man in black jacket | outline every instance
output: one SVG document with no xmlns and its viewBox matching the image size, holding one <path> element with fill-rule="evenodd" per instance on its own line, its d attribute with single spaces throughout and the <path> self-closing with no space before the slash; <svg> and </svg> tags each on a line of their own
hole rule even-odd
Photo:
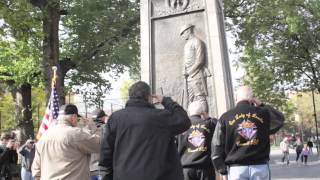
<svg viewBox="0 0 320 180">
<path fill-rule="evenodd" d="M 187 130 L 191 124 L 187 114 L 180 105 L 174 102 L 169 97 L 153 96 L 157 101 L 163 105 L 165 109 L 155 109 L 151 103 L 152 99 L 149 85 L 144 82 L 139 81 L 131 86 L 129 90 L 129 99 L 126 105 L 125 109 L 115 112 L 111 116 L 106 125 L 103 139 L 101 147 L 100 160 L 99 165 L 106 167 L 108 172 L 104 179 L 109 180 L 115 179 L 118 180 L 183 180 L 182 168 L 174 140 L 175 136 Z"/>
<path fill-rule="evenodd" d="M 192 125 L 189 130 L 188 130 L 182 134 L 178 135 L 177 139 L 178 149 L 179 154 L 181 158 L 181 162 L 183 167 L 184 180 L 215 180 L 215 171 L 211 159 L 211 142 L 217 120 L 209 117 L 206 111 L 206 105 L 199 101 L 195 101 L 189 104 L 188 110 L 190 118 Z"/>
<path fill-rule="evenodd" d="M 220 118 L 217 124 L 212 142 L 212 146 L 213 150 L 212 155 L 212 159 L 215 167 L 221 175 L 228 175 L 228 179 L 248 180 L 250 179 L 269 180 L 270 178 L 268 162 L 269 160 L 270 144 L 269 135 L 273 134 L 281 128 L 284 118 L 282 114 L 271 107 L 263 104 L 260 101 L 253 97 L 253 93 L 251 88 L 247 86 L 241 86 L 236 95 L 237 103 L 236 107 L 223 114 Z"/>
<path fill-rule="evenodd" d="M 11 134 L 9 133 L 4 133 L 1 135 L 0 142 L 0 179 L 2 180 L 2 178 L 6 180 L 11 180 L 12 178 L 12 171 L 13 171 L 12 167 L 17 164 L 18 156 L 15 148 L 16 144 L 15 145 L 15 140 Z"/>
</svg>

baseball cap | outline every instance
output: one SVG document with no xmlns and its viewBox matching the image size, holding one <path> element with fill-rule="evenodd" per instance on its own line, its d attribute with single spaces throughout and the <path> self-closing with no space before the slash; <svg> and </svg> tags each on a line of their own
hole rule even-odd
<svg viewBox="0 0 320 180">
<path fill-rule="evenodd" d="M 93 111 L 92 114 L 92 118 L 96 119 L 101 118 L 105 116 L 107 116 L 104 111 L 100 109 L 97 109 Z"/>
<path fill-rule="evenodd" d="M 77 107 L 73 104 L 68 104 L 63 106 L 62 106 L 60 111 L 59 113 L 66 115 L 70 115 L 75 114 L 79 117 L 82 117 L 78 114 L 78 110 Z"/>
</svg>

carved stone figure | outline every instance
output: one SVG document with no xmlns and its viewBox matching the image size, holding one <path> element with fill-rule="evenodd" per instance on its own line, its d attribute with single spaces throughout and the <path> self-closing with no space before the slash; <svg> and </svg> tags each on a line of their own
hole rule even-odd
<svg viewBox="0 0 320 180">
<path fill-rule="evenodd" d="M 206 96 L 208 96 L 208 92 L 207 88 L 206 79 L 207 77 L 211 76 L 211 74 L 206 66 L 205 55 L 205 46 L 204 42 L 199 39 L 194 33 L 194 25 L 188 24 L 181 27 L 180 34 L 181 38 L 187 41 L 184 47 L 184 65 L 183 74 L 185 78 L 185 91 L 187 98 L 187 104 L 196 101 L 201 101 L 206 102 Z"/>
</svg>

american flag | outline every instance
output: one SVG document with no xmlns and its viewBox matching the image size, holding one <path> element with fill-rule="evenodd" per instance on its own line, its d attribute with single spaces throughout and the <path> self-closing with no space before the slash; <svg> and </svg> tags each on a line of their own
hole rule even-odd
<svg viewBox="0 0 320 180">
<path fill-rule="evenodd" d="M 37 135 L 37 139 L 41 139 L 39 138 L 44 134 L 46 130 L 53 126 L 57 124 L 57 120 L 59 109 L 59 99 L 56 88 L 54 87 L 53 86 L 49 100 L 48 105 L 46 109 L 45 114 L 43 118 Z"/>
</svg>

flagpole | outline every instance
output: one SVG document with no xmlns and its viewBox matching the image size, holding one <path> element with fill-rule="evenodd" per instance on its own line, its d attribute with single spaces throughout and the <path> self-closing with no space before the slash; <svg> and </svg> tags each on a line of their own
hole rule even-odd
<svg viewBox="0 0 320 180">
<path fill-rule="evenodd" d="M 53 72 L 52 84 L 52 88 L 54 88 L 56 84 L 57 76 L 57 66 L 53 66 L 52 68 Z"/>
<path fill-rule="evenodd" d="M 56 90 L 57 72 L 57 66 L 52 66 L 53 74 L 51 82 L 51 91 L 47 106 L 47 108 L 41 123 L 38 131 L 37 138 L 39 140 L 44 132 L 51 126 L 54 124 L 53 121 L 57 119 L 59 108 L 59 102 Z"/>
</svg>

